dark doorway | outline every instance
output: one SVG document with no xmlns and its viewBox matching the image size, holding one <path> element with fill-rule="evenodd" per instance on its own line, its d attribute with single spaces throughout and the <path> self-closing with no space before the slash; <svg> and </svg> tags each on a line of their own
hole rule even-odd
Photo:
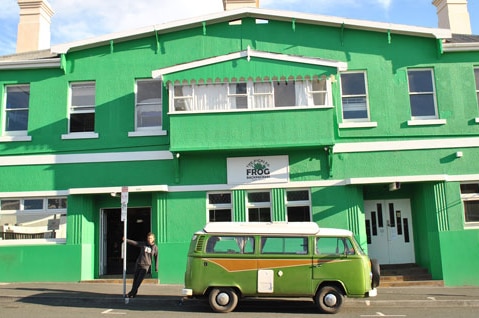
<svg viewBox="0 0 479 318">
<path fill-rule="evenodd" d="M 122 243 L 122 239 L 124 232 L 124 225 L 121 219 L 121 209 L 103 209 L 103 224 L 104 250 L 101 257 L 103 257 L 103 275 L 115 276 L 123 274 Z M 151 231 L 151 208 L 129 208 L 127 212 L 127 237 L 132 240 L 139 241 L 145 241 L 147 233 Z M 133 246 L 127 245 L 127 259 L 126 274 L 134 274 L 135 262 L 139 253 L 139 249 Z"/>
</svg>

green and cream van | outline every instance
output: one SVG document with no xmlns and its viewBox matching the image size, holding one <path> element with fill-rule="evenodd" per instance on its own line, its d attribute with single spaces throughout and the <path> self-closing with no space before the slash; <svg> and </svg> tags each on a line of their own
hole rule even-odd
<svg viewBox="0 0 479 318">
<path fill-rule="evenodd" d="M 218 312 L 229 312 L 234 310 L 238 303 L 238 299 L 245 297 L 312 297 L 322 313 L 337 313 L 341 307 L 344 297 L 358 298 L 376 296 L 376 288 L 379 284 L 379 266 L 364 253 L 356 241 L 351 231 L 338 229 L 320 228 L 315 222 L 275 223 L 214 222 L 206 225 L 204 229 L 194 234 L 189 248 L 183 293 L 187 297 L 206 297 L 213 311 Z"/>
</svg>

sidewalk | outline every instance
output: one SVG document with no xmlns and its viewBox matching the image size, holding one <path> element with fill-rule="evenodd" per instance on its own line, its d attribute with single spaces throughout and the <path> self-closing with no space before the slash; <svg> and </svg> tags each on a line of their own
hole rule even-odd
<svg viewBox="0 0 479 318">
<path fill-rule="evenodd" d="M 55 302 L 56 304 L 81 302 L 86 303 L 115 303 L 124 302 L 123 295 L 123 283 L 100 283 L 91 282 L 87 283 L 0 283 L 0 302 L 11 301 L 19 301 L 39 303 L 44 302 Z M 347 298 L 343 306 L 365 306 L 374 305 L 392 307 L 402 306 L 407 307 L 479 307 L 479 287 L 399 287 L 383 288 L 379 287 L 377 297 L 358 299 Z M 183 285 L 167 285 L 145 284 L 140 287 L 138 297 L 134 299 L 135 302 L 150 301 L 172 305 L 179 303 L 182 298 L 181 292 Z M 131 287 L 128 283 L 126 291 Z"/>
</svg>

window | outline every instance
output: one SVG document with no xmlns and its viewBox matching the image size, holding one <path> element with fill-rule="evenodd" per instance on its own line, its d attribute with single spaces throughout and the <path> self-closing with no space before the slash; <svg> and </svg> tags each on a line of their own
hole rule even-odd
<svg viewBox="0 0 479 318">
<path fill-rule="evenodd" d="M 479 102 L 479 68 L 475 68 L 474 71 L 475 78 L 476 90 L 477 101 Z"/>
<path fill-rule="evenodd" d="M 27 135 L 29 106 L 30 89 L 29 85 L 10 85 L 5 87 L 6 94 L 4 112 L 5 110 L 5 117 L 4 134 L 12 136 Z"/>
<path fill-rule="evenodd" d="M 330 82 L 325 77 L 308 80 L 299 80 L 256 82 L 251 81 L 225 84 L 225 83 L 200 84 L 188 85 L 170 85 L 170 104 L 173 112 L 191 111 L 196 112 L 221 111 L 226 111 L 248 109 L 269 109 L 287 107 L 331 107 L 331 97 Z"/>
<path fill-rule="evenodd" d="M 322 238 L 317 238 L 316 243 L 316 254 L 322 255 L 341 254 L 347 255 L 351 255 L 355 254 L 355 251 L 353 245 L 350 240 L 346 238 L 330 237 L 320 237 Z"/>
<path fill-rule="evenodd" d="M 161 81 L 155 80 L 140 80 L 136 82 L 136 131 L 140 130 L 161 129 L 162 123 L 162 85 Z"/>
<path fill-rule="evenodd" d="M 29 240 L 28 243 L 34 242 L 38 242 L 42 243 L 47 242 L 65 242 L 66 236 L 66 225 L 67 199 L 64 197 L 55 197 L 51 198 L 9 198 L 0 200 L 0 218 L 2 221 L 0 227 L 0 245 L 18 242 L 20 240 Z"/>
<path fill-rule="evenodd" d="M 308 237 L 261 237 L 261 254 L 306 254 L 308 253 Z"/>
<path fill-rule="evenodd" d="M 345 121 L 368 121 L 369 119 L 368 100 L 366 82 L 366 72 L 349 72 L 340 74 L 341 88 L 342 112 L 344 122 Z"/>
<path fill-rule="evenodd" d="M 208 222 L 228 222 L 232 221 L 232 206 L 231 193 L 228 192 L 224 193 L 208 193 L 207 198 Z"/>
<path fill-rule="evenodd" d="M 85 82 L 83 83 L 72 83 L 70 87 L 71 91 L 71 97 L 69 131 L 70 133 L 89 132 L 94 132 L 95 120 L 95 82 Z"/>
<path fill-rule="evenodd" d="M 285 202 L 287 213 L 287 222 L 298 222 L 311 221 L 310 205 L 309 190 L 286 190 L 286 202 Z"/>
<path fill-rule="evenodd" d="M 247 204 L 248 222 L 271 222 L 271 211 L 270 192 L 247 192 Z"/>
<path fill-rule="evenodd" d="M 461 197 L 463 202 L 464 210 L 464 218 L 466 225 L 479 226 L 479 183 L 469 183 L 467 184 L 461 184 L 460 187 L 461 193 Z"/>
<path fill-rule="evenodd" d="M 437 112 L 436 101 L 433 77 L 433 70 L 429 69 L 419 69 L 415 70 L 408 70 L 408 80 L 411 114 L 412 119 L 438 119 Z"/>
<path fill-rule="evenodd" d="M 206 244 L 206 252 L 213 253 L 243 254 L 252 254 L 254 251 L 254 238 L 249 236 L 210 236 Z"/>
</svg>

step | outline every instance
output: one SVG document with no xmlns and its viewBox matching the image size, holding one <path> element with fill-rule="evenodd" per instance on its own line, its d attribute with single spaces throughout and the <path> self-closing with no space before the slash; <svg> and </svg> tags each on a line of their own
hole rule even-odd
<svg viewBox="0 0 479 318">
<path fill-rule="evenodd" d="M 381 281 L 379 287 L 379 288 L 398 287 L 444 287 L 444 282 L 441 280 L 427 280 L 405 281 L 383 281 L 381 277 Z"/>
<path fill-rule="evenodd" d="M 416 286 L 443 287 L 445 283 L 441 280 L 433 280 L 431 275 L 428 270 L 421 267 L 416 264 L 395 264 L 391 265 L 380 265 L 381 275 L 380 287 L 401 287 Z"/>
</svg>

